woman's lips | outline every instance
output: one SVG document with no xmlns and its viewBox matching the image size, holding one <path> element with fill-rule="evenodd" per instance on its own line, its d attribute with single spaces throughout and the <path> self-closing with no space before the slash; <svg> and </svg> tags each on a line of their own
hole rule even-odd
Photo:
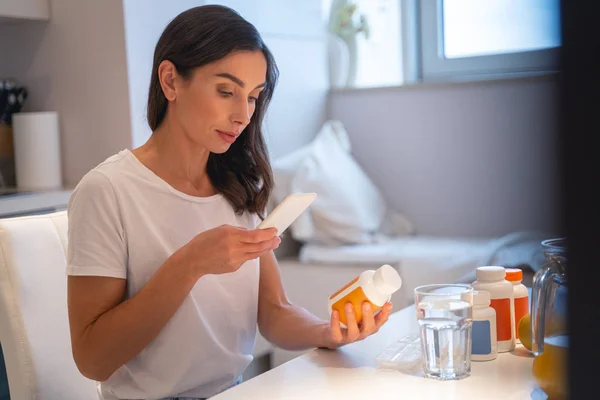
<svg viewBox="0 0 600 400">
<path fill-rule="evenodd" d="M 217 131 L 217 132 L 224 141 L 230 144 L 234 143 L 236 139 L 238 136 L 236 133 L 232 132 L 226 132 L 218 130 Z"/>
</svg>

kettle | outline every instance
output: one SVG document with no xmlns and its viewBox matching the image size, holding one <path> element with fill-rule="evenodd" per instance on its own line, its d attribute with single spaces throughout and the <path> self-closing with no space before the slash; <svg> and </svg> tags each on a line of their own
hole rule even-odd
<svg viewBox="0 0 600 400">
<path fill-rule="evenodd" d="M 549 399 L 568 399 L 567 369 L 569 336 L 567 324 L 567 299 L 568 295 L 567 276 L 567 242 L 566 238 L 542 240 L 541 245 L 546 262 L 542 268 L 535 273 L 532 286 L 532 296 L 530 306 L 532 351 L 534 355 L 533 368 L 533 377 L 539 387 L 545 392 Z"/>
</svg>

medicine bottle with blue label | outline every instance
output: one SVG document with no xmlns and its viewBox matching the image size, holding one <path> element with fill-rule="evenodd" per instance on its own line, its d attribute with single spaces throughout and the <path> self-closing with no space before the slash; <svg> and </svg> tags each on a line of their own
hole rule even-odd
<svg viewBox="0 0 600 400">
<path fill-rule="evenodd" d="M 496 319 L 496 311 L 490 305 L 491 301 L 489 292 L 483 290 L 473 291 L 472 330 L 472 342 L 471 361 L 489 361 L 497 358 L 498 350 L 497 342 Z"/>
</svg>

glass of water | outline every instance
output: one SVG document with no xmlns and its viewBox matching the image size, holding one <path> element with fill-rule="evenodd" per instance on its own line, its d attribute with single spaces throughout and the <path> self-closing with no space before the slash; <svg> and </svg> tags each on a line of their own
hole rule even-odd
<svg viewBox="0 0 600 400">
<path fill-rule="evenodd" d="M 471 371 L 471 342 L 472 320 L 473 289 L 470 285 L 452 284 L 437 284 L 422 286 L 415 288 L 415 302 L 417 314 L 417 318 L 420 328 L 424 372 L 427 377 L 443 380 L 450 380 L 461 379 L 469 376 Z"/>
</svg>

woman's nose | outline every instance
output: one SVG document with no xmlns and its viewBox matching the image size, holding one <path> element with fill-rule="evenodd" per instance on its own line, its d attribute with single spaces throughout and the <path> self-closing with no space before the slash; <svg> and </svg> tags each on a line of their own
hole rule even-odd
<svg viewBox="0 0 600 400">
<path fill-rule="evenodd" d="M 251 116 L 251 111 L 250 106 L 247 101 L 239 101 L 232 113 L 232 118 L 233 122 L 243 125 L 249 125 Z"/>
</svg>

